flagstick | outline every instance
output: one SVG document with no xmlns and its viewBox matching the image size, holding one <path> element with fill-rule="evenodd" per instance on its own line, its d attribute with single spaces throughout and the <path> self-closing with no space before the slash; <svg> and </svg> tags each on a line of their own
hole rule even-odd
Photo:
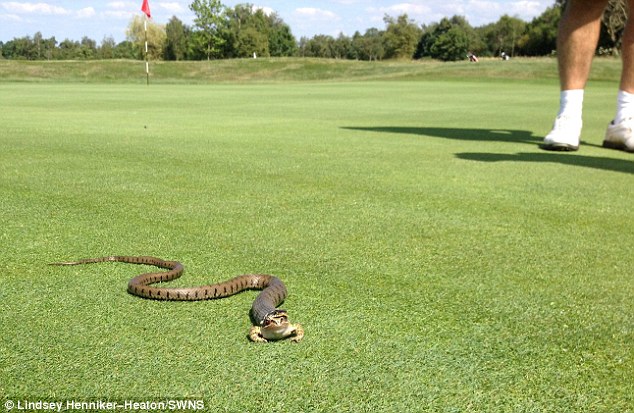
<svg viewBox="0 0 634 413">
<path fill-rule="evenodd" d="M 149 70 L 148 53 L 148 49 L 147 28 L 147 15 L 145 20 L 144 20 L 145 40 L 145 56 L 146 76 L 146 83 L 148 87 L 149 85 Z"/>
</svg>

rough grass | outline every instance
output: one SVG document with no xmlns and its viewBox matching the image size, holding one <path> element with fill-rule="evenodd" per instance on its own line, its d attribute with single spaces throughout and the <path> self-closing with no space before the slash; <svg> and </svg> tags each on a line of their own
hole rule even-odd
<svg viewBox="0 0 634 413">
<path fill-rule="evenodd" d="M 547 153 L 536 148 L 557 109 L 554 81 L 438 81 L 306 82 L 261 84 L 199 85 L 0 83 L 2 122 L 0 133 L 0 263 L 0 395 L 9 400 L 163 400 L 171 398 L 202 399 L 210 411 L 632 412 L 634 315 L 632 192 L 633 155 L 598 148 L 605 123 L 612 115 L 614 86 L 594 81 L 587 94 L 585 144 L 577 154 Z M 249 344 L 247 312 L 255 292 L 213 302 L 163 304 L 127 295 L 126 280 L 147 268 L 121 264 L 104 264 L 81 267 L 48 267 L 47 262 L 111 254 L 145 254 L 183 261 L 187 271 L 178 285 L 209 283 L 247 272 L 275 273 L 285 281 L 290 294 L 283 307 L 307 330 L 303 343 Z"/>
<path fill-rule="evenodd" d="M 151 62 L 151 84 L 178 83 L 196 84 L 232 82 L 255 83 L 325 81 L 384 80 L 388 79 L 407 80 L 458 79 L 530 79 L 534 81 L 557 78 L 556 60 L 552 58 L 520 58 L 505 62 L 495 59 L 484 59 L 477 64 L 467 62 L 445 63 L 427 60 L 421 61 L 403 61 L 369 62 L 327 59 L 275 58 L 271 59 L 236 59 L 232 60 L 185 62 Z M 146 82 L 144 62 L 123 60 L 85 61 L 41 61 L 33 62 L 0 60 L 0 81 L 40 81 L 142 84 Z M 620 65 L 617 59 L 603 58 L 595 60 L 591 80 L 616 80 L 619 75 Z"/>
</svg>

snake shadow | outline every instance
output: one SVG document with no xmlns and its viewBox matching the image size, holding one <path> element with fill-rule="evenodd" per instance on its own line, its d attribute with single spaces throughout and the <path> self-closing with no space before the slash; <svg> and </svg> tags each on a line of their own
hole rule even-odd
<svg viewBox="0 0 634 413">
<path fill-rule="evenodd" d="M 623 159 L 588 156 L 575 154 L 554 152 L 537 152 L 535 153 L 501 154 L 491 153 L 457 153 L 455 156 L 460 159 L 484 162 L 514 162 L 537 163 L 555 163 L 623 173 L 634 174 L 634 161 Z"/>
<path fill-rule="evenodd" d="M 340 129 L 370 132 L 414 135 L 466 141 L 495 142 L 514 142 L 531 144 L 536 145 L 542 141 L 543 137 L 535 136 L 531 131 L 523 130 L 497 129 L 450 128 L 432 127 L 410 127 L 388 126 L 364 127 L 345 126 Z"/>
</svg>

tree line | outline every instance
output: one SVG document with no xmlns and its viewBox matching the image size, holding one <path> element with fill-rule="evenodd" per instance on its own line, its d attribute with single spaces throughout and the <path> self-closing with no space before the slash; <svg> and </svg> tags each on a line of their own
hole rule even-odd
<svg viewBox="0 0 634 413">
<path fill-rule="evenodd" d="M 384 16 L 384 29 L 370 28 L 363 33 L 357 32 L 350 36 L 315 35 L 311 38 L 301 37 L 298 41 L 293 35 L 289 26 L 275 13 L 268 13 L 248 3 L 239 4 L 232 8 L 224 6 L 219 0 L 193 0 L 189 7 L 195 14 L 193 25 L 186 25 L 174 15 L 164 26 L 151 21 L 147 24 L 148 54 L 152 60 L 200 60 L 253 57 L 282 57 L 293 56 L 365 60 L 432 58 L 447 61 L 463 60 L 469 52 L 484 56 L 499 56 L 502 52 L 511 56 L 543 56 L 555 53 L 557 29 L 566 0 L 557 0 L 539 16 L 528 22 L 505 14 L 496 22 L 473 28 L 464 17 L 456 15 L 428 25 L 419 25 L 406 14 L 396 17 Z M 136 16 L 129 22 L 125 41 L 116 43 L 112 37 L 105 37 L 100 44 L 85 36 L 79 42 L 66 39 L 58 43 L 55 37 L 46 38 L 39 32 L 32 36 L 27 36 L 0 43 L 0 58 L 37 60 L 70 59 L 140 59 L 144 57 L 146 35 L 142 16 Z M 620 47 L 620 42 L 627 15 L 625 0 L 611 0 L 603 18 L 602 30 L 598 50 L 598 54 L 617 54 Z"/>
</svg>

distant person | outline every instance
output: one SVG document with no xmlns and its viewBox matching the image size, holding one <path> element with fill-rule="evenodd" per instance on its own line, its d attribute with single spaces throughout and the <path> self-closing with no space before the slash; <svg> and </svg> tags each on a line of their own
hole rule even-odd
<svg viewBox="0 0 634 413">
<path fill-rule="evenodd" d="M 557 42 L 557 52 L 561 92 L 560 99 L 560 109 L 552 129 L 545 138 L 542 148 L 550 150 L 576 151 L 579 147 L 582 124 L 582 108 L 585 88 L 589 75 L 592 61 L 599 39 L 602 15 L 609 0 L 569 0 L 560 21 Z M 634 152 L 634 139 L 632 131 L 634 127 L 634 18 L 628 18 L 622 39 L 622 70 L 615 117 L 607 127 L 603 143 L 604 147 Z M 634 11 L 634 0 L 628 0 L 629 10 Z"/>
<path fill-rule="evenodd" d="M 474 53 L 470 52 L 468 52 L 467 57 L 468 57 L 470 62 L 478 62 L 478 58 L 477 57 Z"/>
<path fill-rule="evenodd" d="M 510 58 L 505 52 L 501 52 L 501 55 L 500 56 L 502 60 L 506 61 L 510 59 Z"/>
</svg>

